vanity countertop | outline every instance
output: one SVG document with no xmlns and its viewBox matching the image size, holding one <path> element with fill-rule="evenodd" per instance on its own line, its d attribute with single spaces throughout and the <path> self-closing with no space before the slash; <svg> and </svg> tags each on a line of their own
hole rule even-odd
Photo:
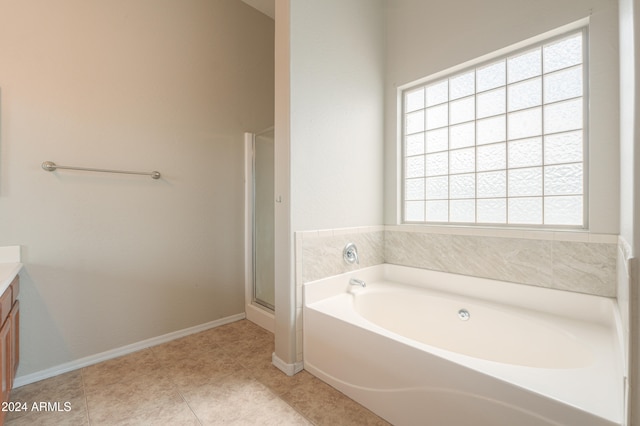
<svg viewBox="0 0 640 426">
<path fill-rule="evenodd" d="M 6 247 L 0 247 L 0 295 L 6 290 L 22 268 L 23 265 L 20 261 L 20 246 L 10 246 Z"/>
<path fill-rule="evenodd" d="M 11 263 L 0 263 L 0 295 L 6 290 L 22 268 L 22 263 L 16 262 Z"/>
</svg>

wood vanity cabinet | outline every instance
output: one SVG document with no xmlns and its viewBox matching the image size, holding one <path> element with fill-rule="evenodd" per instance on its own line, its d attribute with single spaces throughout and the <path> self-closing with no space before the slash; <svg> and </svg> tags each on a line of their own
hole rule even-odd
<svg viewBox="0 0 640 426">
<path fill-rule="evenodd" d="M 0 404 L 9 401 L 9 395 L 18 366 L 19 362 L 19 302 L 17 298 L 19 291 L 19 278 L 17 275 L 9 287 L 4 292 L 0 297 L 0 338 L 0 380 L 1 400 Z M 0 425 L 4 423 L 5 411 L 0 409 Z"/>
</svg>

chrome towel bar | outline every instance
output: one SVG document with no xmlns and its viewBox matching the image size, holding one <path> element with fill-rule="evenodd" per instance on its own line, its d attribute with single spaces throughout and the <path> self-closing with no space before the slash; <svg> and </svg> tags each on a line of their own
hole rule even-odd
<svg viewBox="0 0 640 426">
<path fill-rule="evenodd" d="M 150 176 L 154 179 L 158 179 L 162 176 L 159 171 L 146 172 L 124 171 L 107 169 L 89 168 L 69 166 L 63 166 L 57 165 L 51 161 L 46 161 L 42 163 L 42 168 L 46 171 L 52 172 L 58 169 L 64 169 L 95 172 L 114 173 L 125 174 L 146 175 Z"/>
</svg>

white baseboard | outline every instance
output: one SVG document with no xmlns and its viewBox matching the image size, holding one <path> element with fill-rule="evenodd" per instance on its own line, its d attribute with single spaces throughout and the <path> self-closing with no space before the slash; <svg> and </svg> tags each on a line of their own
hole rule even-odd
<svg viewBox="0 0 640 426">
<path fill-rule="evenodd" d="M 263 328 L 275 334 L 275 317 L 273 313 L 252 304 L 247 304 L 245 308 L 246 318 L 251 321 Z"/>
<path fill-rule="evenodd" d="M 43 370 L 33 373 L 16 377 L 14 384 L 14 388 L 22 386 L 95 364 L 155 346 L 189 335 L 234 322 L 246 318 L 245 313 L 241 313 L 199 325 L 152 338 L 86 357 Z"/>
<path fill-rule="evenodd" d="M 289 376 L 292 376 L 299 372 L 303 370 L 303 362 L 298 362 L 291 364 L 285 362 L 277 356 L 274 351 L 272 355 L 272 364 L 279 369 Z"/>
</svg>

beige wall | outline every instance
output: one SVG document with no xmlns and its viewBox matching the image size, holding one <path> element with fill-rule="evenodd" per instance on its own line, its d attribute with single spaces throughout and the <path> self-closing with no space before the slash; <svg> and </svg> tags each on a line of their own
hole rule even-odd
<svg viewBox="0 0 640 426">
<path fill-rule="evenodd" d="M 22 274 L 22 359 L 19 375 L 25 375 L 118 347 L 243 312 L 243 132 L 260 130 L 273 125 L 273 20 L 238 0 L 135 0 L 86 1 L 0 0 L 0 245 L 22 244 L 25 267 Z M 142 176 L 93 174 L 69 171 L 45 172 L 39 166 L 45 160 L 71 165 L 132 170 L 159 170 L 164 177 L 158 181 Z"/>
</svg>

